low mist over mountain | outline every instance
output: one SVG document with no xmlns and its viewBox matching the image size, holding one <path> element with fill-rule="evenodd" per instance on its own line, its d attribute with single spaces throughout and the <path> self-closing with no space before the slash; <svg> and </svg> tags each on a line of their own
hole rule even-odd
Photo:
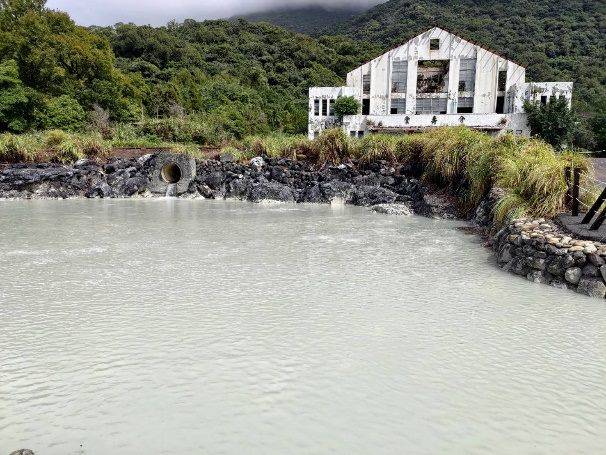
<svg viewBox="0 0 606 455">
<path fill-rule="evenodd" d="M 334 32 L 335 26 L 351 19 L 365 11 L 367 8 L 357 5 L 329 8 L 322 6 L 312 6 L 296 8 L 281 8 L 239 16 L 235 18 L 243 18 L 252 22 L 267 22 L 298 32 L 312 35 L 329 34 Z"/>
</svg>

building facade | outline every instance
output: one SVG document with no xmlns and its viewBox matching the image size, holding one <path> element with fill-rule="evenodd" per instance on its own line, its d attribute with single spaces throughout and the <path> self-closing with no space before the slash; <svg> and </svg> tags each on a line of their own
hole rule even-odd
<svg viewBox="0 0 606 455">
<path fill-rule="evenodd" d="M 509 131 L 522 135 L 530 134 L 523 106 L 525 100 L 546 103 L 552 96 L 565 98 L 571 104 L 573 82 L 525 82 L 525 68 L 442 29 L 436 27 L 391 50 L 347 74 L 347 85 L 343 87 L 312 87 L 309 91 L 309 137 L 314 138 L 323 130 L 340 124 L 334 113 L 334 101 L 341 96 L 353 96 L 360 102 L 361 111 L 358 115 L 344 116 L 341 126 L 349 135 L 360 137 L 373 132 L 387 132 L 400 133 L 415 132 L 441 126 L 465 125 L 494 134 Z"/>
</svg>

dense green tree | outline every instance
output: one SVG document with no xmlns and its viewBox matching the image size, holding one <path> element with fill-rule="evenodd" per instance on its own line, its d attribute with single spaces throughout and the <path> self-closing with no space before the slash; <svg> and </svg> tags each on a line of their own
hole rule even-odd
<svg viewBox="0 0 606 455">
<path fill-rule="evenodd" d="M 565 146 L 570 144 L 577 127 L 578 120 L 569 107 L 567 99 L 553 97 L 545 104 L 534 102 L 526 102 L 524 108 L 528 115 L 528 123 L 531 129 L 531 133 L 537 136 L 558 148 Z"/>
<path fill-rule="evenodd" d="M 335 115 L 341 119 L 347 115 L 353 115 L 357 114 L 360 110 L 360 104 L 358 100 L 353 97 L 349 96 L 343 96 L 336 99 L 334 106 L 334 111 Z"/>
<path fill-rule="evenodd" d="M 78 101 L 68 95 L 62 95 L 48 101 L 42 113 L 40 114 L 39 123 L 44 129 L 61 129 L 67 131 L 77 131 L 83 128 L 86 120 L 86 113 Z"/>
<path fill-rule="evenodd" d="M 94 103 L 108 109 L 114 118 L 123 119 L 131 117 L 139 104 L 136 100 L 138 92 L 128 77 L 120 73 L 115 66 L 115 58 L 107 39 L 76 25 L 66 14 L 46 9 L 42 0 L 3 0 L 0 4 L 0 62 L 13 61 L 17 64 L 19 81 L 30 91 L 48 100 L 65 95 L 70 96 L 86 109 L 91 109 Z M 23 116 L 22 122 L 31 127 L 32 111 Z"/>
<path fill-rule="evenodd" d="M 35 92 L 24 85 L 19 76 L 17 63 L 13 60 L 8 60 L 0 63 L 0 131 L 4 131 L 19 132 L 24 131 L 27 127 L 37 101 L 37 97 Z"/>
</svg>

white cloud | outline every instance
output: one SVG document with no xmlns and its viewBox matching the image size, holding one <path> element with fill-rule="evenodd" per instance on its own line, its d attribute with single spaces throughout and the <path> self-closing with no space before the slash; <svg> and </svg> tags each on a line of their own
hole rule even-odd
<svg viewBox="0 0 606 455">
<path fill-rule="evenodd" d="M 150 24 L 157 25 L 164 24 L 173 19 L 182 20 L 186 18 L 203 19 L 226 17 L 253 12 L 261 11 L 275 7 L 295 7 L 305 5 L 337 6 L 373 5 L 379 3 L 383 0 L 226 0 L 98 0 L 49 0 L 47 4 L 49 8 L 65 11 L 78 23 L 84 25 L 111 25 L 118 22 L 133 22 L 137 24 Z"/>
</svg>

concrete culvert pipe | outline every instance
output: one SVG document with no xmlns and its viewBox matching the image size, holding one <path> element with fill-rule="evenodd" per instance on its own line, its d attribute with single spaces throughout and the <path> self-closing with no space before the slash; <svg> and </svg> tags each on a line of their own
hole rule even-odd
<svg viewBox="0 0 606 455">
<path fill-rule="evenodd" d="M 182 173 L 181 169 L 177 163 L 168 163 L 163 166 L 161 170 L 161 176 L 164 181 L 169 184 L 174 184 L 179 183 L 182 177 Z"/>
<path fill-rule="evenodd" d="M 156 194 L 166 195 L 169 190 L 172 195 L 180 195 L 186 193 L 189 189 L 191 182 L 195 179 L 196 173 L 196 163 L 193 158 L 184 154 L 176 154 L 168 152 L 160 152 L 153 157 L 152 166 L 150 173 L 150 191 Z"/>
</svg>

